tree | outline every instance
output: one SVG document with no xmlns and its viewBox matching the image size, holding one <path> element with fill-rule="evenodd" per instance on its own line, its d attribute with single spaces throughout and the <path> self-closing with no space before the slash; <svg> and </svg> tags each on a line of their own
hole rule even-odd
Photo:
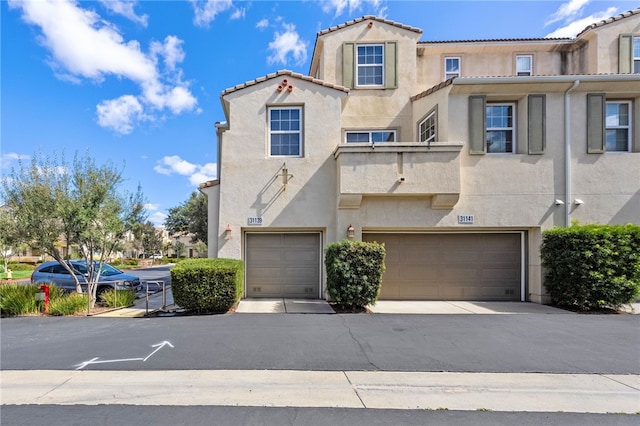
<svg viewBox="0 0 640 426">
<path fill-rule="evenodd" d="M 10 208 L 4 206 L 0 208 L 0 255 L 3 259 L 3 269 L 6 273 L 8 269 L 9 257 L 11 256 L 21 243 L 19 235 L 16 221 Z"/>
<path fill-rule="evenodd" d="M 135 238 L 139 243 L 143 253 L 159 253 L 162 249 L 162 237 L 161 232 L 157 230 L 151 222 L 147 221 L 148 222 L 136 224 L 133 230 L 133 234 Z"/>
<path fill-rule="evenodd" d="M 188 200 L 179 206 L 175 207 L 169 209 L 169 213 L 164 223 L 166 228 L 170 234 L 175 235 L 177 234 L 182 235 L 192 234 L 191 240 L 192 244 L 201 241 L 207 244 L 208 240 L 208 222 L 207 199 L 204 194 L 194 191 Z"/>
<path fill-rule="evenodd" d="M 76 244 L 87 265 L 88 273 L 86 277 L 87 289 L 92 306 L 95 302 L 97 285 L 104 262 L 121 244 L 125 234 L 136 224 L 144 220 L 143 196 L 140 187 L 132 194 L 119 188 L 123 181 L 121 172 L 110 163 L 98 166 L 88 155 L 81 157 L 75 156 L 71 165 L 61 158 L 46 159 L 39 155 L 33 157 L 30 166 L 19 163 L 19 169 L 12 169 L 9 178 L 2 181 L 2 191 L 7 204 L 14 212 L 20 236 L 32 246 L 51 256 L 67 269 L 76 283 L 77 293 L 83 293 L 82 286 L 76 272 L 63 258 L 56 242 L 60 237 L 66 238 L 68 245 Z"/>
</svg>

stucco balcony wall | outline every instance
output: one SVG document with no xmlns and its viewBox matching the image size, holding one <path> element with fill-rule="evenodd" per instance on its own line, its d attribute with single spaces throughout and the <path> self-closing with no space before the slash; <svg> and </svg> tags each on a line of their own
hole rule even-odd
<svg viewBox="0 0 640 426">
<path fill-rule="evenodd" d="M 424 196 L 445 195 L 457 201 L 460 193 L 460 152 L 463 145 L 461 142 L 439 142 L 430 144 L 410 142 L 412 143 L 380 143 L 375 145 L 358 143 L 340 144 L 333 153 L 337 162 L 339 196 L 366 195 Z"/>
</svg>

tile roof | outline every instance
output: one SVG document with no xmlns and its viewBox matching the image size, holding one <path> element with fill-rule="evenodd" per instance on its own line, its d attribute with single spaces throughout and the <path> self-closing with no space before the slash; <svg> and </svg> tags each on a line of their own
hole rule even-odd
<svg viewBox="0 0 640 426">
<path fill-rule="evenodd" d="M 503 38 L 499 39 L 468 39 L 452 40 L 430 41 L 421 41 L 417 44 L 437 44 L 460 43 L 483 43 L 492 42 L 496 43 L 513 42 L 553 42 L 555 43 L 563 41 L 571 41 L 574 39 L 568 38 Z"/>
<path fill-rule="evenodd" d="M 350 89 L 343 86 L 330 83 L 302 74 L 287 70 L 280 70 L 276 72 L 268 74 L 265 76 L 257 78 L 224 90 L 221 95 L 223 96 L 234 92 L 263 82 L 269 80 L 283 76 L 287 76 L 300 79 L 306 81 L 330 88 L 343 91 L 348 93 Z"/>
<path fill-rule="evenodd" d="M 358 23 L 367 20 L 372 20 L 383 23 L 395 26 L 406 30 L 415 32 L 422 33 L 422 29 L 399 23 L 395 21 L 389 20 L 371 15 L 366 15 L 361 17 L 320 31 L 317 34 L 318 37 L 325 34 L 336 31 L 341 29 Z"/>
<path fill-rule="evenodd" d="M 443 88 L 452 84 L 456 77 L 452 77 L 452 78 L 446 80 L 422 92 L 417 95 L 413 96 L 410 98 L 412 102 L 427 96 Z"/>
<path fill-rule="evenodd" d="M 575 37 L 578 38 L 583 34 L 587 32 L 592 29 L 598 28 L 610 23 L 632 16 L 640 13 L 640 8 L 636 8 L 638 9 L 631 10 L 610 18 L 598 22 L 588 26 Z"/>
</svg>

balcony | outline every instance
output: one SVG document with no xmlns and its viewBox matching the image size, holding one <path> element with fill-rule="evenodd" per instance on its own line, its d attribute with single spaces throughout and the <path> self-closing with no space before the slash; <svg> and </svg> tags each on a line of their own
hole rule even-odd
<svg viewBox="0 0 640 426">
<path fill-rule="evenodd" d="M 430 144 L 414 142 L 408 143 L 376 143 L 375 144 L 359 143 L 340 144 L 333 153 L 337 163 L 339 198 L 339 208 L 359 208 L 362 198 L 368 196 L 386 196 L 431 197 L 431 205 L 433 209 L 451 209 L 458 201 L 460 194 L 460 154 L 463 142 L 435 142 Z"/>
</svg>

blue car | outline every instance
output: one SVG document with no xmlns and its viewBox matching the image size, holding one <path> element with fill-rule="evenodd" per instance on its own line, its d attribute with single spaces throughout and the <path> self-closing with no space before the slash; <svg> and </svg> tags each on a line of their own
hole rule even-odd
<svg viewBox="0 0 640 426">
<path fill-rule="evenodd" d="M 31 283 L 36 284 L 45 284 L 50 283 L 69 292 L 75 291 L 76 288 L 74 280 L 70 273 L 58 261 L 50 261 L 43 263 L 36 268 L 31 276 Z M 117 290 L 133 290 L 137 293 L 142 291 L 142 283 L 139 277 L 125 273 L 114 267 L 104 262 L 97 289 L 97 294 L 100 294 L 106 290 L 115 288 Z M 80 260 L 69 260 L 68 263 L 75 271 L 81 284 L 86 282 L 88 274 L 86 261 Z M 84 291 L 87 285 L 82 285 Z M 96 268 L 99 262 L 95 262 Z"/>
</svg>

